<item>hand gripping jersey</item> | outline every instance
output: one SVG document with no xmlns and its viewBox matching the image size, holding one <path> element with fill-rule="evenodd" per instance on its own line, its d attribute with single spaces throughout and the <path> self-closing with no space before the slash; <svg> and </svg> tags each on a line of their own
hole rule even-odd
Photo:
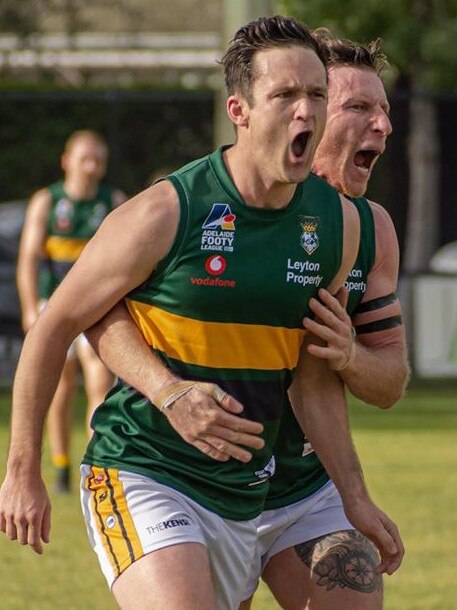
<svg viewBox="0 0 457 610">
<path fill-rule="evenodd" d="M 291 379 L 296 366 L 304 334 L 302 319 L 308 312 L 308 300 L 322 286 L 328 286 L 340 267 L 342 254 L 342 212 L 339 194 L 321 179 L 312 175 L 298 187 L 287 208 L 275 210 L 246 206 L 223 165 L 222 149 L 214 153 L 188 165 L 169 176 L 179 196 L 180 220 L 176 239 L 169 253 L 148 280 L 130 294 L 127 301 L 130 312 L 148 343 L 164 362 L 182 378 L 214 382 L 239 400 L 245 407 L 243 416 L 264 423 L 265 448 L 255 452 L 250 463 L 242 464 L 238 461 L 217 462 L 185 442 L 173 429 L 164 415 L 131 387 L 120 381 L 96 412 L 92 422 L 95 432 L 84 459 L 85 463 L 137 472 L 178 490 L 225 518 L 238 520 L 251 519 L 262 511 L 270 477 L 274 472 L 273 447 Z"/>
<path fill-rule="evenodd" d="M 302 431 L 294 415 L 289 403 L 283 414 L 277 440 L 274 449 L 276 464 L 276 473 L 270 483 L 270 487 L 265 506 L 265 510 L 275 509 L 292 504 L 309 496 L 318 490 L 329 480 L 329 476 Z M 372 210 L 366 198 L 350 198 L 358 208 L 361 225 L 361 237 L 358 255 L 354 266 L 347 279 L 346 284 L 349 291 L 347 310 L 350 315 L 354 312 L 361 300 L 366 290 L 367 277 L 374 264 L 376 251 L 375 230 Z"/>
<path fill-rule="evenodd" d="M 113 208 L 113 189 L 105 185 L 100 185 L 96 196 L 90 200 L 76 200 L 69 197 L 64 190 L 63 182 L 60 181 L 48 187 L 51 197 L 51 203 L 47 225 L 47 238 L 45 244 L 45 257 L 40 266 L 40 297 L 45 299 L 49 298 L 81 253 L 86 244 L 95 233 L 106 216 Z"/>
</svg>

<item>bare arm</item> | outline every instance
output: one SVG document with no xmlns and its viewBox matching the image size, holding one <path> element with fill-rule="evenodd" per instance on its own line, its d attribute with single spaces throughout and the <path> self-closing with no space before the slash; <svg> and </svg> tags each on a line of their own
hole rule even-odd
<svg viewBox="0 0 457 610">
<path fill-rule="evenodd" d="M 18 539 L 21 544 L 30 544 L 38 553 L 42 552 L 41 539 L 47 541 L 49 537 L 50 517 L 49 501 L 40 475 L 42 435 L 45 418 L 59 379 L 68 348 L 74 338 L 102 317 L 128 292 L 147 278 L 157 263 L 169 249 L 176 231 L 179 209 L 175 191 L 169 183 L 161 183 L 114 210 L 107 218 L 51 298 L 47 307 L 26 336 L 14 383 L 10 446 L 7 465 L 7 475 L 0 491 L 0 528 L 12 539 Z M 80 295 L 91 295 L 85 299 Z"/>
<path fill-rule="evenodd" d="M 186 394 L 163 412 L 173 427 L 183 439 L 214 459 L 224 461 L 232 457 L 243 462 L 249 461 L 253 455 L 246 448 L 261 448 L 265 442 L 258 436 L 264 428 L 260 423 L 251 421 L 237 416 L 243 411 L 243 405 L 226 393 L 221 400 L 201 401 L 194 400 L 195 396 Z M 119 303 L 101 320 L 85 333 L 92 346 L 105 364 L 120 377 L 153 401 L 158 392 L 181 380 L 168 369 L 163 366 L 156 355 L 151 350 L 142 336 L 123 303 Z"/>
<path fill-rule="evenodd" d="M 377 546 L 381 556 L 378 572 L 391 574 L 400 566 L 404 553 L 403 545 L 396 526 L 370 499 L 364 480 L 360 463 L 351 439 L 348 416 L 343 383 L 337 374 L 330 370 L 325 359 L 314 358 L 307 350 L 305 343 L 289 395 L 293 409 L 299 423 L 341 495 L 345 512 L 351 523 Z"/>
<path fill-rule="evenodd" d="M 374 266 L 368 277 L 367 288 L 362 303 L 367 303 L 367 311 L 355 315 L 350 319 L 341 303 L 326 291 L 321 290 L 319 294 L 322 304 L 315 299 L 309 305 L 322 324 L 308 318 L 304 320 L 304 326 L 326 342 L 326 346 L 310 345 L 310 353 L 321 358 L 327 358 L 331 367 L 337 370 L 348 363 L 339 373 L 353 395 L 366 402 L 382 408 L 388 408 L 394 405 L 402 396 L 410 374 L 407 356 L 405 332 L 401 317 L 401 306 L 397 297 L 383 298 L 395 294 L 398 280 L 399 254 L 398 243 L 392 222 L 387 212 L 377 204 L 371 203 L 374 216 L 376 232 L 376 257 Z M 351 330 L 353 323 L 358 331 L 357 338 L 353 347 Z"/>
<path fill-rule="evenodd" d="M 51 201 L 50 192 L 46 189 L 42 189 L 33 195 L 28 205 L 21 237 L 16 274 L 18 290 L 21 305 L 23 330 L 27 332 L 34 323 L 38 315 L 39 298 L 38 289 L 39 263 L 43 256 L 47 232 L 47 220 Z"/>
</svg>

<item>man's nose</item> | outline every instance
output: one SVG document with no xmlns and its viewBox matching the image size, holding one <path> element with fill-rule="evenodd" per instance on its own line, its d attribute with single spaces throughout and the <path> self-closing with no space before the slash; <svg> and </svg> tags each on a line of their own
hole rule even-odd
<svg viewBox="0 0 457 610">
<path fill-rule="evenodd" d="M 373 128 L 381 133 L 385 138 L 392 133 L 392 125 L 389 117 L 384 110 L 380 109 L 376 114 L 373 121 Z"/>
</svg>

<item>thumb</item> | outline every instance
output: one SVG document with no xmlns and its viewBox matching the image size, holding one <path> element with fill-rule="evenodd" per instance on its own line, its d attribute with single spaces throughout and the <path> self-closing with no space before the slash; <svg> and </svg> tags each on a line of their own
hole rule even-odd
<svg viewBox="0 0 457 610">
<path fill-rule="evenodd" d="M 233 397 L 229 394 L 220 388 L 217 384 L 207 383 L 201 383 L 197 385 L 202 388 L 204 392 L 210 396 L 223 408 L 230 413 L 237 414 L 241 413 L 244 409 L 243 405 Z"/>
</svg>

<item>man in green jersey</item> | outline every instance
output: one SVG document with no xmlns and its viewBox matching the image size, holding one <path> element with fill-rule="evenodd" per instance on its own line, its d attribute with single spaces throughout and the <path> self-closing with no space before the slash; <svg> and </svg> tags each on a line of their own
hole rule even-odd
<svg viewBox="0 0 457 610">
<path fill-rule="evenodd" d="M 82 501 L 90 536 L 119 606 L 132 609 L 185 608 L 189 610 L 234 610 L 239 605 L 255 550 L 256 528 L 274 468 L 273 448 L 287 388 L 294 393 L 293 407 L 300 417 L 306 412 L 308 433 L 342 495 L 358 507 L 357 526 L 379 542 L 383 570 L 395 570 L 402 558 L 402 545 L 394 525 L 369 499 L 349 435 L 343 384 L 322 360 L 309 356 L 301 319 L 310 314 L 308 302 L 322 284 L 333 293 L 344 283 L 358 252 L 359 219 L 355 207 L 319 178 L 308 174 L 325 125 L 327 90 L 324 53 L 305 26 L 287 17 L 263 18 L 238 30 L 223 61 L 228 89 L 227 111 L 237 131 L 236 143 L 182 168 L 116 210 L 106 219 L 27 336 L 15 379 L 8 472 L 0 493 L 0 528 L 7 536 L 42 552 L 42 542 L 49 539 L 50 504 L 40 474 L 41 435 L 43 420 L 71 340 L 99 320 L 125 295 L 130 314 L 151 348 L 145 361 L 121 339 L 119 350 L 140 379 L 138 390 L 121 381 L 93 416 L 94 433 L 82 464 Z M 202 437 L 198 432 L 211 421 L 220 404 L 234 427 L 220 443 L 220 428 Z M 189 444 L 177 433 L 185 417 L 191 423 Z M 228 459 L 227 451 L 235 451 L 237 459 Z M 247 418 L 232 418 L 243 410 Z"/>
<path fill-rule="evenodd" d="M 64 173 L 63 179 L 38 191 L 32 196 L 28 206 L 20 244 L 17 271 L 17 282 L 22 311 L 23 328 L 26 333 L 30 330 L 48 299 L 109 212 L 125 200 L 125 195 L 119 191 L 101 183 L 106 171 L 108 155 L 108 147 L 102 136 L 92 130 L 81 130 L 73 133 L 66 142 L 61 159 L 61 166 Z M 47 425 L 52 458 L 56 471 L 56 491 L 68 491 L 70 483 L 70 447 L 72 404 L 75 387 L 78 359 L 82 368 L 87 396 L 87 422 L 113 383 L 113 376 L 98 358 L 82 334 L 71 347 L 49 412 Z"/>
<path fill-rule="evenodd" d="M 386 138 L 391 132 L 388 101 L 379 74 L 385 63 L 377 42 L 365 46 L 332 37 L 328 31 L 319 30 L 315 33 L 329 48 L 329 98 L 326 130 L 315 155 L 313 170 L 342 192 L 352 195 L 361 212 L 361 246 L 357 261 L 346 283 L 349 294 L 348 308 L 353 320 L 327 291 L 320 292 L 321 302 L 313 299 L 311 308 L 323 323 L 307 318 L 304 325 L 325 342 L 325 346 L 313 346 L 309 348 L 315 356 L 328 359 L 331 366 L 339 373 L 353 393 L 361 399 L 382 408 L 390 407 L 401 397 L 409 374 L 400 304 L 395 295 L 398 275 L 399 257 L 397 238 L 390 217 L 382 207 L 363 198 L 373 166 L 384 150 Z M 345 610 L 379 610 L 382 606 L 382 579 L 376 568 L 378 561 L 376 550 L 368 540 L 352 528 L 344 513 L 350 514 L 309 443 L 289 410 L 283 417 L 275 451 L 277 470 L 272 481 L 259 528 L 259 562 L 253 566 L 253 576 L 245 597 L 252 595 L 261 574 L 282 607 L 287 610 L 312 607 Z M 350 339 L 352 323 L 357 333 L 356 343 Z M 250 600 L 242 604 L 243 610 L 250 608 Z"/>
<path fill-rule="evenodd" d="M 382 605 L 381 577 L 376 571 L 379 556 L 370 541 L 354 530 L 348 521 L 339 495 L 311 446 L 303 436 L 292 413 L 287 410 L 283 417 L 275 450 L 277 472 L 271 481 L 264 514 L 259 525 L 259 562 L 253 566 L 253 575 L 245 596 L 252 595 L 261 573 L 283 608 L 306 608 L 309 603 L 327 607 L 371 609 Z M 325 342 L 324 346 L 311 345 L 309 349 L 315 356 L 328 359 L 356 396 L 383 409 L 392 406 L 402 395 L 409 373 L 400 304 L 395 295 L 399 265 L 398 242 L 390 217 L 382 207 L 360 197 L 354 199 L 362 217 L 362 242 L 358 259 L 346 283 L 350 296 L 348 309 L 357 328 L 357 342 L 353 342 L 352 321 L 338 300 L 325 290 L 320 291 L 320 300 L 312 299 L 311 308 L 320 319 L 320 325 L 308 317 L 304 323 Z M 320 35 L 331 52 L 328 121 L 324 137 L 315 157 L 314 170 L 343 191 L 355 196 L 364 194 L 374 164 L 385 148 L 385 141 L 391 130 L 386 96 L 378 75 L 384 63 L 377 44 L 365 46 L 335 39 L 322 31 Z M 113 313 L 89 333 L 106 359 L 113 365 L 113 341 L 123 335 L 126 343 L 131 340 L 131 324 L 123 319 L 123 313 Z M 191 442 L 204 437 L 194 417 L 185 422 L 179 430 Z M 233 423 L 227 413 L 219 413 L 219 417 L 204 434 L 217 436 L 222 426 L 231 427 Z M 220 440 L 228 454 L 238 457 L 235 446 L 231 446 L 222 434 Z M 364 567 L 364 577 L 351 567 L 355 561 Z M 120 374 L 125 374 L 125 363 L 114 364 Z M 213 449 L 215 457 L 221 458 L 223 452 Z M 132 376 L 129 380 L 134 384 L 142 381 Z M 248 608 L 251 602 L 245 602 L 242 608 Z"/>
</svg>

